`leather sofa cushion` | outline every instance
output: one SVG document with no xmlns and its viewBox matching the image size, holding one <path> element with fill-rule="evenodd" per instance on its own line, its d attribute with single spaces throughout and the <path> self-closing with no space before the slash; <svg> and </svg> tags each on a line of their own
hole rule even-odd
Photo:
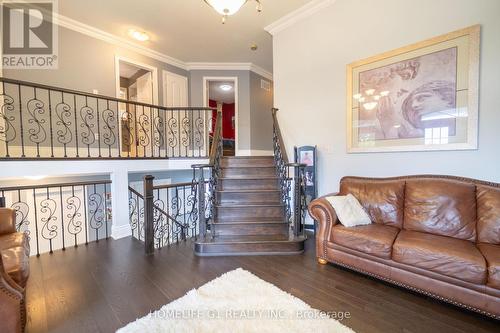
<svg viewBox="0 0 500 333">
<path fill-rule="evenodd" d="M 340 187 L 340 195 L 346 195 L 350 193 L 355 196 L 365 209 L 374 223 L 380 224 L 384 224 L 401 228 L 403 223 L 403 213 L 405 180 L 392 180 L 362 179 L 354 177 L 345 177 L 341 180 Z"/>
<path fill-rule="evenodd" d="M 407 180 L 405 189 L 404 222 L 403 228 L 409 230 L 424 232 L 432 234 L 452 237 L 460 239 L 475 241 L 476 237 L 476 202 L 475 185 L 471 183 L 450 179 L 419 178 Z"/>
<path fill-rule="evenodd" d="M 352 227 L 345 227 L 337 223 L 332 229 L 331 240 L 335 243 L 343 246 L 352 249 L 379 257 L 389 259 L 391 258 L 392 245 L 400 229 L 399 228 L 378 224 L 374 224 Z"/>
<path fill-rule="evenodd" d="M 479 249 L 485 258 L 487 262 L 488 268 L 488 280 L 487 285 L 496 289 L 500 289 L 500 245 L 486 244 L 482 243 L 477 245 Z"/>
<path fill-rule="evenodd" d="M 469 241 L 442 236 L 406 230 L 401 230 L 394 243 L 392 254 L 392 258 L 394 261 L 424 269 L 440 274 L 476 284 L 486 284 L 487 272 L 486 262 L 483 256 L 475 244 Z"/>
<path fill-rule="evenodd" d="M 478 185 L 476 190 L 477 202 L 477 222 L 478 242 L 496 244 L 500 244 L 500 188 L 496 187 L 482 185 Z"/>
<path fill-rule="evenodd" d="M 8 208 L 0 208 L 0 235 L 8 234 L 11 233 L 16 232 L 15 225 L 16 215 L 15 210 Z"/>
<path fill-rule="evenodd" d="M 8 275 L 20 286 L 24 288 L 29 275 L 29 256 L 25 253 L 25 249 L 22 247 L 14 247 L 2 251 L 1 253 L 3 261 L 4 268 Z"/>
<path fill-rule="evenodd" d="M 26 255 L 28 255 L 29 257 L 30 249 L 29 242 L 27 234 L 18 232 L 14 233 L 13 233 L 0 236 L 0 251 L 15 247 L 23 247 L 25 251 Z"/>
</svg>

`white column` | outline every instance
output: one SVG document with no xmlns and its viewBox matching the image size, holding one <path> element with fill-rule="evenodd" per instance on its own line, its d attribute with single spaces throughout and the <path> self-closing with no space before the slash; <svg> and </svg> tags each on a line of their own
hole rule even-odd
<svg viewBox="0 0 500 333">
<path fill-rule="evenodd" d="M 112 191 L 112 222 L 111 237 L 114 239 L 118 239 L 129 236 L 132 234 L 129 222 L 129 214 L 128 199 L 129 195 L 128 186 L 128 169 L 122 164 L 122 166 L 116 166 L 111 174 L 111 178 L 112 182 L 111 187 Z"/>
</svg>

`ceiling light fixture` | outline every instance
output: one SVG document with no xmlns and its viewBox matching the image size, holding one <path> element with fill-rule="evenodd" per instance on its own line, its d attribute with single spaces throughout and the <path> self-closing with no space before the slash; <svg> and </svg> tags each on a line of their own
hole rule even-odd
<svg viewBox="0 0 500 333">
<path fill-rule="evenodd" d="M 220 85 L 220 89 L 224 91 L 229 91 L 233 88 L 232 87 L 231 85 L 223 84 L 224 85 Z"/>
<path fill-rule="evenodd" d="M 222 23 L 225 24 L 227 17 L 232 15 L 239 11 L 243 5 L 249 1 L 255 1 L 257 4 L 256 8 L 258 12 L 262 12 L 262 5 L 260 0 L 203 0 L 211 7 L 220 14 L 222 15 Z"/>
<path fill-rule="evenodd" d="M 149 40 L 149 37 L 147 33 L 145 32 L 139 31 L 134 29 L 130 29 L 128 33 L 129 33 L 129 36 L 141 42 L 144 42 Z"/>
</svg>

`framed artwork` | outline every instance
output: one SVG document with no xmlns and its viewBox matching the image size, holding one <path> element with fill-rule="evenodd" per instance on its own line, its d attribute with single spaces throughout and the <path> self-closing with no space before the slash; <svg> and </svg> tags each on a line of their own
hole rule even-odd
<svg viewBox="0 0 500 333">
<path fill-rule="evenodd" d="M 476 25 L 366 59 L 352 63 L 347 66 L 347 112 L 348 128 L 347 149 L 349 153 L 370 152 L 444 150 L 454 150 L 477 149 L 478 123 L 478 95 L 480 26 Z"/>
</svg>

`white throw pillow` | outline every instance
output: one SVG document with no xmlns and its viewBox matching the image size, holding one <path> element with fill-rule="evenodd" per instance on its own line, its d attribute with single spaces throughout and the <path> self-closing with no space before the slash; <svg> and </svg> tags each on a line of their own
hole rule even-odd
<svg viewBox="0 0 500 333">
<path fill-rule="evenodd" d="M 351 194 L 344 196 L 330 196 L 326 198 L 334 209 L 341 224 L 347 227 L 351 227 L 359 225 L 364 225 L 371 224 L 371 219 L 357 199 Z"/>
</svg>

